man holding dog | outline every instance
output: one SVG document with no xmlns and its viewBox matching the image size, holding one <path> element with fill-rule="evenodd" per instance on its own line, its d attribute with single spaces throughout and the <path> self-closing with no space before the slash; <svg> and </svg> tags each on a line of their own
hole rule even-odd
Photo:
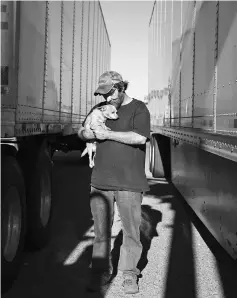
<svg viewBox="0 0 237 298">
<path fill-rule="evenodd" d="M 91 209 L 94 221 L 95 240 L 94 240 L 92 260 L 92 272 L 91 283 L 88 289 L 95 290 L 109 282 L 113 270 L 111 260 L 110 249 L 111 229 L 113 221 L 114 209 L 114 202 L 116 202 L 122 223 L 123 235 L 123 242 L 120 251 L 120 257 L 118 267 L 123 273 L 124 280 L 123 285 L 125 294 L 133 294 L 139 292 L 138 283 L 138 276 L 140 273 L 137 265 L 142 253 L 142 246 L 140 240 L 141 206 L 143 193 L 149 189 L 145 173 L 145 154 L 146 142 L 150 135 L 150 115 L 146 105 L 142 102 L 128 96 L 125 92 L 129 83 L 124 81 L 119 73 L 112 71 L 107 71 L 100 76 L 97 89 L 94 94 L 103 96 L 105 100 L 104 104 L 108 103 L 113 105 L 117 108 L 119 118 L 116 120 L 107 120 L 106 125 L 110 130 L 95 127 L 93 131 L 82 128 L 79 130 L 78 135 L 82 140 L 86 141 L 94 139 L 98 141 L 95 160 L 95 165 L 92 172 L 91 183 Z"/>
</svg>

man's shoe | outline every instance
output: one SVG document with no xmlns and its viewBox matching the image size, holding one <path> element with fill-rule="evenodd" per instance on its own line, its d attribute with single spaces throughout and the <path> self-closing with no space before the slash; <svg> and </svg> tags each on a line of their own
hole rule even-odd
<svg viewBox="0 0 237 298">
<path fill-rule="evenodd" d="M 89 284 L 87 286 L 87 290 L 91 292 L 95 292 L 98 291 L 104 286 L 111 282 L 112 278 L 112 274 L 111 274 L 108 272 L 103 272 L 101 273 L 92 273 L 90 279 Z"/>
<path fill-rule="evenodd" d="M 127 294 L 135 294 L 139 292 L 139 289 L 137 280 L 137 276 L 135 275 L 126 275 L 125 274 L 123 283 L 124 293 Z"/>
</svg>

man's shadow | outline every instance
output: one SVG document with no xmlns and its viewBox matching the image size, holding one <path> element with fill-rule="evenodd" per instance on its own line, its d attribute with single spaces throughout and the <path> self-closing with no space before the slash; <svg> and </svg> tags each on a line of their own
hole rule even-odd
<svg viewBox="0 0 237 298">
<path fill-rule="evenodd" d="M 140 238 L 143 248 L 142 252 L 141 257 L 138 263 L 137 268 L 142 272 L 146 266 L 148 262 L 147 255 L 150 248 L 153 237 L 157 237 L 158 235 L 156 228 L 157 228 L 157 224 L 162 221 L 162 216 L 161 212 L 153 209 L 148 205 L 142 205 L 142 220 L 140 228 Z M 120 248 L 122 244 L 123 238 L 123 233 L 121 229 L 114 242 L 114 246 L 112 252 L 111 251 L 114 275 L 117 275 L 119 257 L 120 255 Z"/>
</svg>

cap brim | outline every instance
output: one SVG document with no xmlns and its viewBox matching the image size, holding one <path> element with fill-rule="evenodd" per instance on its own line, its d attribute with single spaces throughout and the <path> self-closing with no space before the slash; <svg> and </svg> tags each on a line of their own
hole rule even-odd
<svg viewBox="0 0 237 298">
<path fill-rule="evenodd" d="M 95 96 L 100 94 L 102 95 L 106 94 L 112 89 L 113 85 L 100 85 L 96 90 L 94 93 Z"/>
</svg>

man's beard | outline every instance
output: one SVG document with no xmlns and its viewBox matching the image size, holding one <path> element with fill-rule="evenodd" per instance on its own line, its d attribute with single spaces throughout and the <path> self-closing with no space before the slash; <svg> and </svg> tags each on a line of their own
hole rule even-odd
<svg viewBox="0 0 237 298">
<path fill-rule="evenodd" d="M 124 100 L 124 95 L 125 97 L 124 93 L 120 93 L 122 94 L 119 94 L 117 99 L 113 100 L 110 101 L 110 104 L 114 106 L 115 106 L 116 109 L 119 109 L 121 106 Z"/>
</svg>

